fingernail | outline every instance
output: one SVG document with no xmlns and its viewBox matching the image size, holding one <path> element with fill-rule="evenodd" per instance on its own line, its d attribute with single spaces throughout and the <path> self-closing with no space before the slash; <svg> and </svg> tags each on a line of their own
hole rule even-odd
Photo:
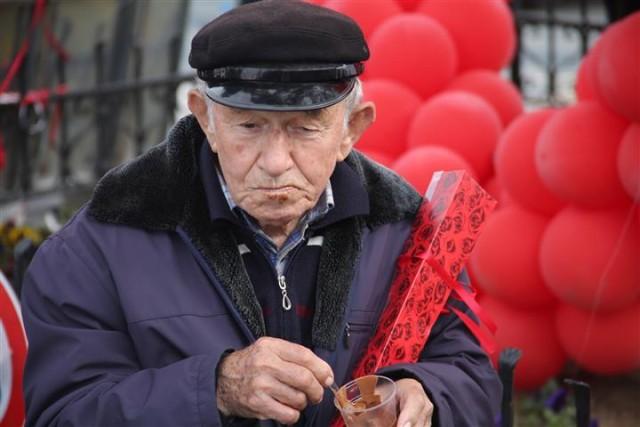
<svg viewBox="0 0 640 427">
<path fill-rule="evenodd" d="M 325 384 L 325 386 L 330 387 L 334 382 L 334 380 L 332 376 L 330 376 L 326 379 Z"/>
<path fill-rule="evenodd" d="M 403 427 L 412 427 L 412 426 L 411 422 L 406 422 L 408 423 L 405 423 Z"/>
</svg>

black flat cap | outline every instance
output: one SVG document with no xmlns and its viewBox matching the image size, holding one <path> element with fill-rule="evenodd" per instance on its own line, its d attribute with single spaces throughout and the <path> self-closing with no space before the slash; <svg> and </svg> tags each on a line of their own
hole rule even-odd
<svg viewBox="0 0 640 427">
<path fill-rule="evenodd" d="M 207 95 L 216 102 L 236 108 L 281 111 L 311 110 L 327 107 L 345 98 L 353 88 L 355 77 L 363 71 L 363 62 L 369 58 L 369 51 L 361 30 L 351 18 L 329 9 L 295 0 L 265 0 L 238 7 L 216 18 L 200 30 L 193 38 L 189 58 L 190 65 L 197 70 L 198 76 L 208 84 Z"/>
</svg>

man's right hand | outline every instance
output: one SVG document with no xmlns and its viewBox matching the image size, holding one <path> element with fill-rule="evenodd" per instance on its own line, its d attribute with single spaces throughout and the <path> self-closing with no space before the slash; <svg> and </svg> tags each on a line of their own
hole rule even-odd
<svg viewBox="0 0 640 427">
<path fill-rule="evenodd" d="M 293 424 L 299 419 L 301 411 L 309 404 L 316 404 L 321 401 L 324 393 L 324 387 L 333 383 L 333 375 L 331 367 L 306 347 L 276 338 L 262 337 L 250 346 L 230 354 L 221 363 L 218 369 L 217 388 L 217 407 L 223 414 L 258 419 L 272 419 L 286 425 Z"/>
</svg>

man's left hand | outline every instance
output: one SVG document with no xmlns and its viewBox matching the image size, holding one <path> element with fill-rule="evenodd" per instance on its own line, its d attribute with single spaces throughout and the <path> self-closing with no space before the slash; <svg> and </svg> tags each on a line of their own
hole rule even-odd
<svg viewBox="0 0 640 427">
<path fill-rule="evenodd" d="M 431 427 L 432 423 L 432 418 L 434 407 L 432 403 L 426 394 L 421 384 L 417 381 L 413 379 L 401 379 L 396 382 L 397 390 L 397 394 L 400 412 L 397 427 Z"/>
</svg>

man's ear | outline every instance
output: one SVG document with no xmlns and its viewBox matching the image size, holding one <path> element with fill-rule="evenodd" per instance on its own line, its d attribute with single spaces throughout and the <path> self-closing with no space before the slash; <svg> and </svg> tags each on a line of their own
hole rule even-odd
<svg viewBox="0 0 640 427">
<path fill-rule="evenodd" d="M 340 161 L 344 160 L 349 154 L 356 143 L 369 126 L 375 121 L 376 115 L 375 103 L 369 101 L 360 104 L 354 108 L 349 118 L 347 134 L 340 147 Z"/>
<path fill-rule="evenodd" d="M 213 151 L 216 151 L 213 135 L 211 131 L 213 123 L 209 124 L 210 117 L 207 110 L 207 105 L 203 95 L 201 92 L 195 89 L 191 89 L 188 93 L 187 105 L 189 109 L 195 117 L 206 136 Z"/>
</svg>

